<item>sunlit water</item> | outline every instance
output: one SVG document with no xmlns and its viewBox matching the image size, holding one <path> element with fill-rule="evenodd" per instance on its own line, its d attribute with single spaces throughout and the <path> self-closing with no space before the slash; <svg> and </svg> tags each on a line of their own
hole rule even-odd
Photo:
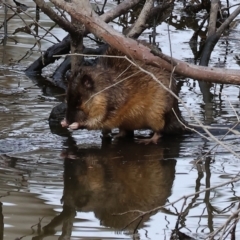
<svg viewBox="0 0 240 240">
<path fill-rule="evenodd" d="M 61 236 L 76 239 L 170 239 L 175 228 L 196 239 L 204 239 L 208 233 L 225 223 L 230 214 L 238 208 L 240 182 L 231 184 L 206 192 L 188 198 L 182 211 L 182 217 L 176 226 L 177 221 L 183 205 L 183 200 L 160 210 L 152 212 L 130 224 L 139 214 L 131 212 L 123 215 L 113 215 L 133 210 L 147 211 L 174 201 L 185 195 L 228 181 L 239 173 L 240 159 L 221 146 L 213 150 L 206 159 L 206 163 L 195 165 L 194 161 L 205 155 L 216 144 L 196 135 L 163 138 L 158 145 L 142 146 L 133 141 L 102 141 L 100 132 L 81 130 L 72 133 L 60 128 L 51 129 L 47 121 L 53 107 L 63 100 L 63 91 L 53 87 L 40 77 L 28 78 L 22 71 L 39 56 L 37 47 L 25 55 L 35 42 L 32 37 L 21 32 L 11 35 L 20 25 L 19 19 L 15 17 L 8 23 L 9 38 L 5 47 L 1 45 L 0 88 L 0 200 L 2 204 L 0 215 L 0 239 L 57 239 Z M 224 86 L 222 96 L 219 96 L 220 84 L 210 90 L 214 95 L 211 103 L 204 104 L 198 83 L 191 80 L 185 80 L 181 89 L 180 96 L 193 113 L 205 124 L 231 124 L 237 121 L 239 110 L 239 88 L 235 86 Z M 188 42 L 193 33 L 191 26 L 182 22 L 180 27 L 170 26 L 172 51 L 174 57 L 184 60 L 192 61 L 193 57 Z M 217 66 L 224 61 L 224 67 L 240 68 L 234 58 L 240 43 L 234 40 L 240 33 L 239 25 L 230 32 L 228 46 L 221 40 L 212 55 L 211 65 Z M 158 29 L 160 46 L 165 53 L 169 54 L 168 27 L 164 22 Z M 239 137 L 230 134 L 224 142 L 239 154 Z M 55 27 L 52 33 L 62 40 L 66 33 Z M 60 62 L 58 62 L 44 70 L 44 76 L 49 76 Z M 44 51 L 55 39 L 48 34 L 49 42 L 43 41 L 41 46 Z M 42 26 L 48 27 L 53 24 L 41 13 Z M 29 14 L 34 17 L 34 6 L 32 1 L 23 1 L 31 7 Z M 183 116 L 191 123 L 195 123 L 182 106 Z M 240 229 L 237 224 L 236 236 L 240 238 Z M 0 18 L 2 23 L 4 17 L 2 8 Z M 143 35 L 147 38 L 149 30 Z M 39 30 L 40 34 L 44 34 L 44 30 Z M 28 23 L 32 23 L 30 19 L 26 18 Z M 181 39 L 178 38 L 181 30 Z M 18 61 L 26 55 L 25 59 Z"/>
</svg>

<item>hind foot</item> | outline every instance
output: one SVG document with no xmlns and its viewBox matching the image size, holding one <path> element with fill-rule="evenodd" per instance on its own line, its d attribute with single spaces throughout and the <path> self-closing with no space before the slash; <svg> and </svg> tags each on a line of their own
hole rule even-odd
<svg viewBox="0 0 240 240">
<path fill-rule="evenodd" d="M 155 132 L 153 136 L 149 139 L 139 139 L 136 141 L 140 144 L 142 143 L 146 145 L 147 145 L 151 143 L 157 144 L 159 139 L 163 136 L 159 133 L 157 132 Z"/>
</svg>

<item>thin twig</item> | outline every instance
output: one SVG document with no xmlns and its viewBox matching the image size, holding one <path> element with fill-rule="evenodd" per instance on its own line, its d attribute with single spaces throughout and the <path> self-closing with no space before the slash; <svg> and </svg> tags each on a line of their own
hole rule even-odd
<svg viewBox="0 0 240 240">
<path fill-rule="evenodd" d="M 215 235 L 216 236 L 222 229 L 225 229 L 232 220 L 233 219 L 239 216 L 237 215 L 240 213 L 240 209 L 238 209 L 238 210 L 232 213 L 231 215 L 223 225 L 216 230 L 210 234 L 209 234 L 207 239 L 213 239 Z M 222 235 L 220 239 L 222 239 L 223 235 Z M 223 232 L 224 234 L 224 231 Z"/>
<path fill-rule="evenodd" d="M 204 192 L 212 190 L 217 188 L 222 187 L 228 184 L 235 182 L 240 181 L 240 177 L 238 177 L 231 179 L 231 180 L 221 184 L 213 186 L 213 187 L 206 188 L 197 192 L 187 195 L 181 197 L 176 200 L 169 203 L 165 205 L 159 206 L 149 211 L 131 210 L 121 213 L 117 213 L 112 215 L 124 215 L 130 213 L 139 213 L 140 215 L 133 219 L 129 224 L 130 224 L 137 220 L 138 218 L 143 216 L 147 214 L 151 214 L 153 212 L 158 211 L 163 208 L 166 208 L 184 199 L 186 199 L 188 198 Z"/>
</svg>

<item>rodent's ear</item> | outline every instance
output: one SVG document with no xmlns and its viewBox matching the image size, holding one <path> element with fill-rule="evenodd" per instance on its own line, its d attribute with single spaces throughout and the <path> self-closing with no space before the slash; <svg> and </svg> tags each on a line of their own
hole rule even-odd
<svg viewBox="0 0 240 240">
<path fill-rule="evenodd" d="M 87 89 L 92 89 L 94 85 L 94 82 L 91 76 L 85 74 L 82 78 L 81 81 L 82 85 Z"/>
</svg>

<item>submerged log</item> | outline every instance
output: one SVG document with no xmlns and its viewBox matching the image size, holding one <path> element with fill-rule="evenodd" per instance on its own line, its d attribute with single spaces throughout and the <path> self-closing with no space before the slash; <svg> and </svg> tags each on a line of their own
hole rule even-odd
<svg viewBox="0 0 240 240">
<path fill-rule="evenodd" d="M 67 71 L 70 70 L 71 66 L 71 57 L 69 56 L 67 56 L 64 61 L 60 64 L 58 68 L 57 68 L 52 76 L 52 82 L 57 86 L 66 90 L 67 88 L 67 87 L 64 81 L 64 78 Z"/>
</svg>

